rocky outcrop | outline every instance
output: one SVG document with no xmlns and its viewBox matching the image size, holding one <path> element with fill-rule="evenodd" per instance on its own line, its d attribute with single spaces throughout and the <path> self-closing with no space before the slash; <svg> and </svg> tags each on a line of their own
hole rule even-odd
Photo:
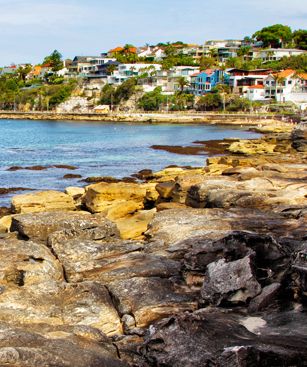
<svg viewBox="0 0 307 367">
<path fill-rule="evenodd" d="M 18 214 L 38 212 L 45 211 L 54 211 L 58 210 L 65 211 L 72 211 L 76 209 L 72 198 L 64 193 L 56 191 L 43 191 L 31 194 L 19 195 L 12 197 L 12 208 L 13 212 Z"/>
<path fill-rule="evenodd" d="M 291 136 L 292 140 L 292 147 L 298 151 L 301 152 L 307 152 L 307 131 L 306 122 L 305 124 L 294 129 Z"/>
<path fill-rule="evenodd" d="M 291 325 L 285 316 L 284 322 L 289 323 L 288 330 L 285 334 L 270 332 L 257 335 L 244 327 L 235 315 L 221 312 L 217 310 L 201 310 L 193 313 L 176 316 L 162 321 L 153 328 L 151 335 L 147 338 L 142 351 L 146 359 L 151 365 L 171 367 L 185 367 L 220 366 L 234 366 L 239 367 L 257 365 L 299 366 L 307 359 L 306 336 L 295 332 L 291 333 Z M 306 322 L 302 317 L 301 322 Z"/>
<path fill-rule="evenodd" d="M 13 326 L 7 323 L 2 322 L 0 325 L 0 364 L 15 367 L 47 367 L 51 366 L 64 367 L 96 367 L 100 366 L 111 367 L 128 367 L 127 364 L 119 360 L 116 348 L 108 338 L 102 333 L 96 329 L 80 325 L 64 327 L 58 326 L 53 327 L 44 325 L 36 329 L 24 327 Z"/>
<path fill-rule="evenodd" d="M 149 171 L 140 172 L 139 177 L 147 183 L 116 182 L 112 180 L 89 186 L 85 189 L 67 188 L 67 194 L 36 193 L 14 201 L 15 214 L 4 209 L 0 223 L 5 233 L 0 233 L 0 365 L 21 366 L 129 366 L 133 367 L 246 366 L 303 366 L 307 360 L 306 318 L 304 310 L 307 296 L 306 233 L 306 165 L 304 152 L 294 150 L 288 133 L 263 137 L 261 142 L 241 142 L 241 154 L 210 158 L 208 167 L 198 169 L 171 167 L 157 173 Z M 269 154 L 258 155 L 262 143 L 275 147 Z M 243 153 L 246 147 L 255 149 Z"/>
<path fill-rule="evenodd" d="M 121 280 L 110 283 L 108 287 L 115 300 L 118 309 L 121 315 L 132 315 L 136 328 L 143 328 L 148 326 L 154 321 L 178 312 L 195 310 L 198 306 L 194 296 L 177 291 L 174 283 L 167 279 L 156 277 L 136 277 L 131 279 Z"/>
<path fill-rule="evenodd" d="M 28 214 L 16 215 L 13 219 L 11 229 L 12 231 L 16 231 L 23 237 L 33 240 L 46 242 L 49 235 L 55 232 L 63 230 L 69 230 L 65 234 L 68 239 L 73 235 L 83 238 L 103 239 L 106 238 L 119 236 L 118 230 L 114 224 L 102 216 L 94 216 L 87 212 L 64 212 L 57 211 L 53 212 L 47 212 Z"/>
</svg>

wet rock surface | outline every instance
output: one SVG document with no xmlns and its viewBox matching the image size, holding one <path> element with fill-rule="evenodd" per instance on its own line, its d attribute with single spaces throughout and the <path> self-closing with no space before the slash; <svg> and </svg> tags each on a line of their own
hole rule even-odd
<svg viewBox="0 0 307 367">
<path fill-rule="evenodd" d="M 207 168 L 171 167 L 156 173 L 149 170 L 140 171 L 135 177 L 144 183 L 105 181 L 83 188 L 69 187 L 64 194 L 57 191 L 14 196 L 12 204 L 13 211 L 2 209 L 0 224 L 0 366 L 69 366 L 73 367 L 128 366 L 134 367 L 261 366 L 307 366 L 307 323 L 306 316 L 307 294 L 307 225 L 305 132 L 296 131 L 291 133 L 272 133 L 257 141 L 228 141 L 223 144 L 212 142 L 212 149 L 233 150 L 236 154 L 209 158 Z"/>
</svg>

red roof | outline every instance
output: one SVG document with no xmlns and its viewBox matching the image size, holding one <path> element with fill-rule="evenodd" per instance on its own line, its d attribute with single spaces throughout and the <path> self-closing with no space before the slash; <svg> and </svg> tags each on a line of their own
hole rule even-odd
<svg viewBox="0 0 307 367">
<path fill-rule="evenodd" d="M 201 73 L 199 72 L 192 74 L 191 77 L 194 77 L 199 75 Z"/>
<path fill-rule="evenodd" d="M 254 86 L 250 86 L 249 89 L 264 89 L 264 86 L 262 85 L 252 85 Z"/>
</svg>

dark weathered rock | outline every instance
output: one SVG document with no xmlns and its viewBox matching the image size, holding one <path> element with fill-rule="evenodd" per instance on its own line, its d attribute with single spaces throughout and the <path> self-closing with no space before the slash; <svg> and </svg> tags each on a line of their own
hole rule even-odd
<svg viewBox="0 0 307 367">
<path fill-rule="evenodd" d="M 260 311 L 265 308 L 270 304 L 271 304 L 280 289 L 281 285 L 280 283 L 273 283 L 263 288 L 262 292 L 256 297 L 253 299 L 251 301 L 248 308 L 249 312 L 255 312 Z"/>
<path fill-rule="evenodd" d="M 78 236 L 82 237 L 82 232 L 90 231 L 91 233 L 96 232 L 96 237 L 102 239 L 108 237 L 118 237 L 119 235 L 115 224 L 114 224 L 105 218 L 97 216 L 93 216 L 89 213 L 85 212 L 43 212 L 41 213 L 34 213 L 15 216 L 13 219 L 11 230 L 16 231 L 24 237 L 38 241 L 46 241 L 49 235 L 57 231 L 62 230 L 79 231 Z M 70 233 L 67 233 L 68 238 L 70 238 Z"/>
<path fill-rule="evenodd" d="M 110 283 L 108 287 L 117 306 L 117 308 L 122 315 L 128 314 L 133 316 L 137 327 L 146 327 L 155 320 L 160 319 L 181 311 L 190 310 L 194 310 L 198 307 L 192 295 L 181 293 L 177 290 L 172 282 L 168 279 L 164 279 L 156 277 L 145 278 L 136 277 L 131 279 L 122 280 Z"/>
<path fill-rule="evenodd" d="M 307 358 L 306 337 L 302 335 L 292 335 L 290 339 L 286 334 L 282 335 L 269 334 L 264 337 L 255 335 L 240 324 L 233 315 L 229 315 L 216 311 L 208 312 L 202 310 L 189 314 L 185 314 L 163 320 L 153 328 L 142 349 L 143 355 L 151 365 L 170 367 L 194 367 L 215 366 L 219 367 L 274 366 L 303 366 Z"/>
<path fill-rule="evenodd" d="M 300 152 L 307 152 L 307 130 L 306 126 L 302 126 L 293 130 L 291 138 L 292 138 L 292 147 L 295 149 Z"/>
<path fill-rule="evenodd" d="M 202 297 L 208 302 L 219 305 L 223 300 L 235 304 L 243 302 L 243 303 L 256 296 L 261 292 L 261 287 L 254 274 L 253 255 L 249 255 L 241 259 L 227 263 L 224 259 L 222 259 L 208 265 L 204 284 L 201 293 Z"/>
</svg>

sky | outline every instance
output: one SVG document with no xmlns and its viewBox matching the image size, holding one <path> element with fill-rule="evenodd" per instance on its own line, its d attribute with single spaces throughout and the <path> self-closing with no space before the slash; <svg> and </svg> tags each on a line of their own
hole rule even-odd
<svg viewBox="0 0 307 367">
<path fill-rule="evenodd" d="M 72 58 L 76 55 L 97 55 L 114 47 L 128 43 L 139 46 L 147 43 L 154 44 L 159 42 L 178 41 L 202 44 L 205 40 L 240 38 L 250 35 L 265 26 L 279 23 L 289 25 L 293 29 L 306 28 L 307 22 L 307 11 L 306 0 L 153 0 L 0 0 L 0 65 L 9 65 L 13 63 L 37 63 L 56 49 L 60 51 L 65 58 Z"/>
</svg>

